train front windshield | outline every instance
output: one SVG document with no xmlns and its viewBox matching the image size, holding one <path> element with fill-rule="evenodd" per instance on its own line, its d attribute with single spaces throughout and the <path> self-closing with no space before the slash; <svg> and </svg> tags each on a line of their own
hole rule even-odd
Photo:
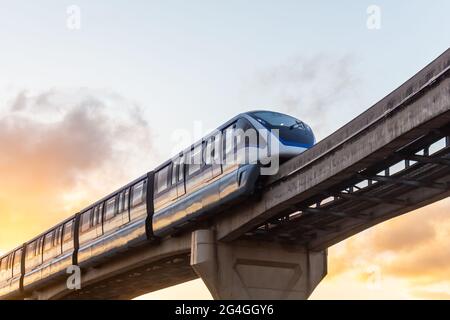
<svg viewBox="0 0 450 320">
<path fill-rule="evenodd" d="M 310 126 L 295 118 L 278 112 L 258 111 L 249 114 L 263 125 L 270 130 L 277 129 L 279 133 L 279 138 L 282 143 L 286 145 L 308 148 L 312 147 L 315 143 L 315 138 Z"/>
</svg>

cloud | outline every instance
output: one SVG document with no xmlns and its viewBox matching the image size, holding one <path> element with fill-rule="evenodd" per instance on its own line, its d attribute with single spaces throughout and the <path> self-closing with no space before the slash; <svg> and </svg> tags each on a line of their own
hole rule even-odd
<svg viewBox="0 0 450 320">
<path fill-rule="evenodd" d="M 14 101 L 11 107 L 12 112 L 13 111 L 17 111 L 22 110 L 26 108 L 27 100 L 28 100 L 26 96 L 26 90 L 22 90 L 24 91 L 19 92 Z"/>
<path fill-rule="evenodd" d="M 361 89 L 361 80 L 354 68 L 355 58 L 350 55 L 337 56 L 322 53 L 313 56 L 297 55 L 277 65 L 260 70 L 249 82 L 245 89 L 246 103 L 259 108 L 264 107 L 283 112 L 296 116 L 311 125 L 317 136 L 321 138 L 330 133 L 340 125 L 346 114 L 354 113 L 352 109 L 360 107 L 359 93 Z"/>
<path fill-rule="evenodd" d="M 0 116 L 0 170 L 1 174 L 0 187 L 0 249 L 5 250 L 28 239 L 93 201 L 148 170 L 151 166 L 152 144 L 151 131 L 148 124 L 144 119 L 142 108 L 117 94 L 101 90 L 78 89 L 72 90 L 53 90 L 33 94 L 23 91 L 8 104 L 2 106 Z"/>
<path fill-rule="evenodd" d="M 371 276 L 371 271 L 376 270 L 381 274 L 379 278 L 382 286 L 383 279 L 396 279 L 404 282 L 411 298 L 429 298 L 446 297 L 450 295 L 450 245 L 448 241 L 450 234 L 450 203 L 449 198 L 434 204 L 385 222 L 344 241 L 329 249 L 329 275 L 327 281 L 335 281 L 353 274 L 354 281 L 367 282 Z M 441 288 L 437 291 L 435 287 Z"/>
</svg>

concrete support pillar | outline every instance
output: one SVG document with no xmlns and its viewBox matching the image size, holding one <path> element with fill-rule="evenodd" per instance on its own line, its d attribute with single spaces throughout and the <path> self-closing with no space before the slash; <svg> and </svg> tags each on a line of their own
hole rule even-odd
<svg viewBox="0 0 450 320">
<path fill-rule="evenodd" d="M 307 299 L 318 284 L 327 273 L 327 251 L 311 252 L 301 246 L 293 245 L 284 245 L 273 243 L 246 241 L 238 241 L 230 243 L 216 242 L 214 232 L 210 230 L 198 230 L 192 233 L 191 266 L 209 289 L 214 299 Z"/>
</svg>

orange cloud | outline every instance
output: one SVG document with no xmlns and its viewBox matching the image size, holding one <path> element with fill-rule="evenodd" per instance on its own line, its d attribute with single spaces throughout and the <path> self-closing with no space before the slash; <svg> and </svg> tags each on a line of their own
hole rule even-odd
<svg viewBox="0 0 450 320">
<path fill-rule="evenodd" d="M 34 95 L 24 91 L 2 108 L 3 112 L 0 116 L 0 174 L 0 250 L 5 251 L 27 240 L 93 201 L 104 195 L 150 168 L 152 146 L 149 125 L 143 120 L 141 108 L 116 94 L 98 90 L 78 89 L 80 90 L 53 90 Z"/>
<path fill-rule="evenodd" d="M 421 298 L 450 297 L 450 244 L 448 240 L 450 235 L 450 201 L 447 199 L 442 201 L 388 221 L 356 235 L 329 249 L 329 274 L 321 286 L 326 286 L 328 282 L 338 281 L 351 276 L 353 280 L 365 283 L 376 280 L 382 288 L 384 279 L 395 279 L 403 282 L 410 298 Z"/>
</svg>

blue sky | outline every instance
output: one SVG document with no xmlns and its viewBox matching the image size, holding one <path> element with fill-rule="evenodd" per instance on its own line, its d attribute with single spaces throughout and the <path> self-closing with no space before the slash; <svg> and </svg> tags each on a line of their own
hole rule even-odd
<svg viewBox="0 0 450 320">
<path fill-rule="evenodd" d="M 319 139 L 331 133 L 382 98 L 447 49 L 450 42 L 449 0 L 345 1 L 188 1 L 112 1 L 0 0 L 0 120 L 10 112 L 10 108 L 22 93 L 37 107 L 42 107 L 38 98 L 43 92 L 58 92 L 57 101 L 75 100 L 73 94 L 79 92 L 104 99 L 106 91 L 113 104 L 106 119 L 113 121 L 127 113 L 134 104 L 139 106 L 151 132 L 151 148 L 140 150 L 141 161 L 124 162 L 133 167 L 109 185 L 119 185 L 163 161 L 174 153 L 174 133 L 190 135 L 198 125 L 204 132 L 218 126 L 238 113 L 252 109 L 269 109 L 287 112 L 311 124 Z M 68 17 L 66 10 L 71 5 L 77 5 L 81 11 L 81 30 L 69 30 L 66 25 Z M 381 30 L 367 29 L 367 7 L 377 5 L 381 10 Z M 62 200 L 69 209 L 91 200 L 83 192 L 73 192 Z M 108 192 L 96 180 L 103 170 L 77 182 L 77 189 L 87 189 L 83 183 L 97 186 L 95 196 Z M 199 297 L 207 297 L 205 286 L 196 282 L 194 287 L 187 283 L 186 291 L 197 290 Z M 35 115 L 52 120 L 48 110 L 34 109 Z M 121 150 L 133 142 L 128 137 L 121 140 Z M 125 124 L 129 133 L 136 123 L 132 119 Z M 61 219 L 55 212 L 50 225 Z M 0 249 L 4 249 L 11 244 L 3 240 Z M 146 129 L 143 125 L 141 138 L 145 138 Z M 358 287 L 350 297 L 358 297 Z M 11 226 L 21 220 L 10 219 Z M 186 289 L 175 289 L 175 293 Z"/>
</svg>

